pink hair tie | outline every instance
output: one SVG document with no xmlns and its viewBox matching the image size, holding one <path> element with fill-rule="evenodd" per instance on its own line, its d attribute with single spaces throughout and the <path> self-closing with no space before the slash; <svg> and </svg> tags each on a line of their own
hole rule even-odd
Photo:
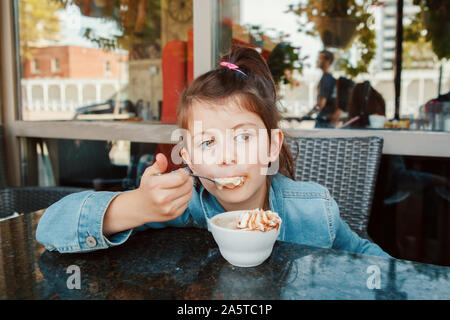
<svg viewBox="0 0 450 320">
<path fill-rule="evenodd" d="M 232 63 L 223 61 L 224 62 L 220 62 L 220 66 L 226 67 L 230 69 L 230 70 L 234 70 L 239 72 L 243 74 L 244 76 L 248 76 L 242 71 L 238 69 L 240 68 L 236 65 Z"/>
</svg>

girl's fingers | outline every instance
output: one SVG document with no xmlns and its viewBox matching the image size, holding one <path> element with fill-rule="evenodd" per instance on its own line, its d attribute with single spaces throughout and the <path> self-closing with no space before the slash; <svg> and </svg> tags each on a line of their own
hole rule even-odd
<svg viewBox="0 0 450 320">
<path fill-rule="evenodd" d="M 155 161 L 151 167 L 146 168 L 142 176 L 144 177 L 154 175 L 160 173 L 164 173 L 166 170 L 168 165 L 168 161 L 164 154 L 158 153 L 155 157 Z"/>
<path fill-rule="evenodd" d="M 186 183 L 182 186 L 176 189 L 177 191 L 178 192 L 171 193 L 169 197 L 170 200 L 174 200 L 176 199 L 184 196 L 190 192 L 194 189 L 194 182 L 190 182 L 192 183 Z M 171 189 L 169 190 L 173 190 L 175 189 Z"/>
<path fill-rule="evenodd" d="M 181 186 L 174 188 L 167 189 L 165 188 L 161 188 L 159 185 L 155 188 L 150 189 L 146 189 L 146 194 L 151 197 L 155 200 L 157 204 L 164 205 L 170 204 L 170 202 L 181 197 L 182 197 L 188 193 L 193 190 L 193 181 L 188 181 Z M 153 178 L 159 178 L 158 176 Z"/>
<path fill-rule="evenodd" d="M 150 185 L 162 189 L 172 189 L 177 188 L 183 185 L 188 182 L 191 177 L 187 171 L 183 169 L 179 169 L 179 170 L 168 173 L 162 174 L 163 175 L 149 177 L 150 181 Z"/>
<path fill-rule="evenodd" d="M 193 191 L 191 191 L 177 199 L 172 202 L 174 212 L 181 214 L 186 210 L 188 204 L 192 196 Z M 181 211 L 182 209 L 182 212 L 178 212 Z"/>
<path fill-rule="evenodd" d="M 193 190 L 193 180 L 192 182 L 188 182 L 181 186 L 177 188 L 173 188 L 165 191 L 168 191 L 168 201 L 172 201 L 184 196 Z"/>
</svg>

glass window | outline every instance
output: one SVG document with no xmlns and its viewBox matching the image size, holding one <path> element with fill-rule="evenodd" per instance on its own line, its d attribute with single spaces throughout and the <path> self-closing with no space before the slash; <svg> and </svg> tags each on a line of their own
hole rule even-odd
<svg viewBox="0 0 450 320">
<path fill-rule="evenodd" d="M 110 75 L 111 73 L 111 68 L 110 63 L 109 61 L 105 61 L 105 75 Z"/>
<path fill-rule="evenodd" d="M 61 72 L 60 71 L 59 59 L 57 58 L 53 58 L 51 61 L 51 69 L 53 73 Z"/>
<path fill-rule="evenodd" d="M 449 1 L 437 1 L 415 0 L 413 1 L 405 1 L 403 24 L 404 31 L 403 50 L 402 92 L 400 114 L 402 118 L 411 120 L 412 129 L 420 129 L 450 132 L 450 40 L 448 12 L 450 5 Z"/>
<path fill-rule="evenodd" d="M 188 80 L 187 69 L 192 70 L 193 59 L 186 61 L 188 48 L 193 48 L 188 43 L 193 41 L 193 0 L 122 0 L 118 1 L 104 0 L 15 0 L 21 68 L 21 87 L 20 112 L 22 120 L 50 120 L 97 119 L 99 114 L 105 119 L 140 117 L 145 120 L 160 120 L 173 124 L 175 98 L 164 99 L 163 88 L 176 93 Z M 162 104 L 167 104 L 167 114 L 162 114 Z"/>
<path fill-rule="evenodd" d="M 25 181 L 33 176 L 37 176 L 36 184 L 40 186 L 69 186 L 108 191 L 120 191 L 136 189 L 139 185 L 141 177 L 146 168 L 153 164 L 155 155 L 162 152 L 168 160 L 168 166 L 166 172 L 171 172 L 183 166 L 183 164 L 174 163 L 171 158 L 172 149 L 177 145 L 173 144 L 139 143 L 124 140 L 106 141 L 71 139 L 39 139 L 35 145 L 37 158 L 37 173 L 27 177 L 26 173 Z M 28 163 L 29 167 L 33 167 L 34 163 Z"/>
<path fill-rule="evenodd" d="M 139 186 L 140 178 L 145 168 L 153 163 L 155 152 L 160 149 L 157 144 L 139 143 L 133 143 L 123 140 L 109 141 L 76 140 L 70 139 L 44 139 L 36 144 L 36 150 L 38 162 L 38 185 L 43 186 L 73 186 L 98 190 L 121 191 L 134 189 Z"/>
<path fill-rule="evenodd" d="M 278 87 L 279 95 L 281 99 L 279 107 L 285 117 L 282 126 L 289 127 L 316 128 L 321 127 L 333 128 L 394 129 L 450 130 L 450 107 L 443 104 L 438 107 L 425 106 L 429 100 L 450 92 L 450 64 L 444 59 L 450 57 L 448 50 L 449 34 L 442 31 L 448 23 L 448 17 L 440 15 L 427 5 L 431 1 L 419 0 L 405 0 L 403 11 L 404 39 L 403 46 L 403 67 L 401 79 L 400 119 L 395 120 L 396 97 L 394 88 L 396 40 L 397 0 L 378 1 L 372 0 L 287 0 L 273 1 L 231 0 L 217 2 L 214 27 L 215 33 L 214 55 L 216 64 L 221 55 L 229 50 L 232 43 L 254 46 L 266 58 Z M 440 125 L 434 125 L 430 111 L 439 109 L 438 121 Z M 443 7 L 440 12 L 448 12 L 445 2 L 439 2 Z M 447 113 L 448 127 L 444 125 Z"/>
<path fill-rule="evenodd" d="M 31 63 L 31 70 L 32 74 L 38 74 L 40 70 L 39 69 L 39 61 L 37 59 L 33 59 Z"/>
<path fill-rule="evenodd" d="M 446 266 L 450 266 L 449 235 L 449 222 L 448 215 L 450 208 L 450 181 L 449 158 L 441 158 L 392 155 L 382 155 L 368 229 L 371 238 L 393 256 L 398 258 Z"/>
</svg>

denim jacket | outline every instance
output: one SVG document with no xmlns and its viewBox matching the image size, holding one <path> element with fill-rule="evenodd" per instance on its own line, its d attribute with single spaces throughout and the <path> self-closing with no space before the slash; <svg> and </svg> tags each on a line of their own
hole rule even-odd
<svg viewBox="0 0 450 320">
<path fill-rule="evenodd" d="M 225 211 L 215 197 L 207 191 L 201 183 L 197 182 L 194 185 L 194 192 L 184 213 L 176 219 L 161 223 L 148 223 L 133 229 L 117 233 L 107 238 L 102 233 L 103 218 L 109 204 L 121 192 L 91 191 L 86 191 L 69 195 L 50 206 L 41 218 L 36 231 L 36 239 L 49 250 L 57 250 L 62 253 L 81 252 L 87 252 L 119 245 L 125 242 L 133 233 L 150 228 L 177 227 L 194 227 L 207 228 L 207 219 Z M 319 247 L 336 249 L 365 254 L 389 257 L 379 246 L 365 239 L 361 238 L 340 218 L 338 206 L 326 188 L 316 183 L 295 181 L 278 173 L 273 177 L 269 192 L 270 210 L 277 212 L 283 221 L 278 240 Z"/>
</svg>

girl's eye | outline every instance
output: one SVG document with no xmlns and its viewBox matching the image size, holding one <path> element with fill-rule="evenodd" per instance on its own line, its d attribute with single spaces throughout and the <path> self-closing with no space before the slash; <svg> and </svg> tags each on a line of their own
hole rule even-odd
<svg viewBox="0 0 450 320">
<path fill-rule="evenodd" d="M 210 147 L 213 142 L 214 144 L 214 140 L 208 140 L 203 142 L 199 145 L 203 148 L 208 147 Z"/>
<path fill-rule="evenodd" d="M 249 140 L 251 135 L 247 133 L 243 133 L 245 134 L 240 134 L 235 137 L 236 141 L 239 142 L 244 142 Z"/>
</svg>

